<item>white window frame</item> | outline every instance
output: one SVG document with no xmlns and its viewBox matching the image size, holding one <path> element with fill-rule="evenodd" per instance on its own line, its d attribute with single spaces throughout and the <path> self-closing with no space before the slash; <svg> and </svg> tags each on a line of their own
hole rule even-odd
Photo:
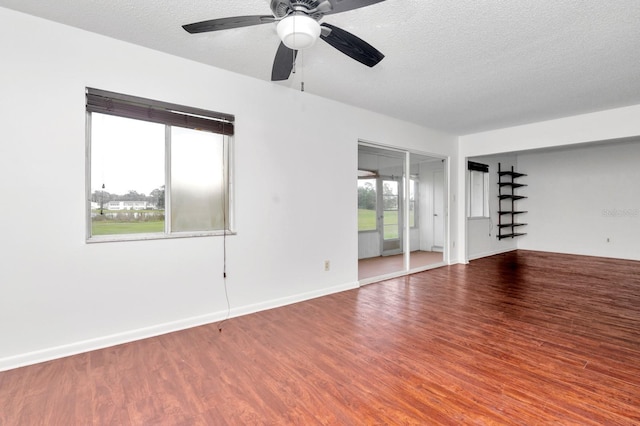
<svg viewBox="0 0 640 426">
<path fill-rule="evenodd" d="M 235 235 L 234 212 L 234 180 L 233 127 L 234 119 L 232 115 L 203 110 L 110 92 L 87 88 L 87 94 L 96 93 L 106 96 L 112 96 L 116 99 L 121 99 L 142 105 L 148 105 L 153 108 L 165 108 L 169 114 L 181 113 L 185 115 L 185 125 L 167 124 L 158 119 L 150 120 L 113 113 L 110 115 L 144 121 L 152 121 L 165 125 L 165 140 L 164 144 L 165 158 L 165 221 L 164 232 L 99 235 L 92 236 L 91 199 L 91 139 L 92 129 L 91 124 L 93 112 L 102 113 L 102 111 L 91 111 L 87 105 L 86 114 L 86 164 L 85 168 L 86 204 L 86 242 L 91 243 L 181 238 L 228 235 Z M 220 129 L 225 128 L 224 132 L 229 133 L 229 126 L 231 126 L 230 134 L 214 131 L 223 134 L 223 164 L 225 176 L 227 183 L 227 196 L 224 201 L 227 205 L 224 222 L 224 229 L 205 231 L 191 231 L 177 232 L 171 230 L 171 126 L 191 128 L 197 130 L 202 130 L 199 126 L 203 120 L 213 120 L 212 126 L 216 126 L 215 120 L 220 121 Z"/>
</svg>

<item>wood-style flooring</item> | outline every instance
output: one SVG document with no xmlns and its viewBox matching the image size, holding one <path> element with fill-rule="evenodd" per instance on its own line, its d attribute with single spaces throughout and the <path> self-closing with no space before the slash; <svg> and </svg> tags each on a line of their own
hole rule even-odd
<svg viewBox="0 0 640 426">
<path fill-rule="evenodd" d="M 476 260 L 467 265 L 443 267 L 280 308 L 225 321 L 222 332 L 211 325 L 0 373 L 0 424 L 5 425 L 290 425 L 413 425 L 640 425 L 640 262 L 520 251 Z"/>
<path fill-rule="evenodd" d="M 358 279 L 361 280 L 374 277 L 377 277 L 396 272 L 404 271 L 404 254 L 388 256 L 381 256 L 370 258 L 360 259 L 358 262 Z M 418 251 L 414 251 L 410 253 L 410 269 L 415 269 L 425 267 L 432 265 L 442 264 L 443 260 L 443 252 Z"/>
</svg>

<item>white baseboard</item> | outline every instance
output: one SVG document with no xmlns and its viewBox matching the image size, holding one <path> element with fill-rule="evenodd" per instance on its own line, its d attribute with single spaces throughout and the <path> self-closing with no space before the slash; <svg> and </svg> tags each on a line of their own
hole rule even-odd
<svg viewBox="0 0 640 426">
<path fill-rule="evenodd" d="M 199 326 L 218 322 L 227 317 L 227 310 L 218 312 L 202 315 L 123 332 L 30 352 L 7 357 L 0 358 L 0 371 L 8 370 L 43 362 L 126 343 Z M 323 289 L 295 295 L 231 309 L 229 316 L 231 318 L 280 307 L 360 287 L 357 282 L 353 282 Z"/>
<path fill-rule="evenodd" d="M 507 248 L 509 249 L 504 249 L 476 254 L 468 258 L 469 261 L 491 256 L 508 252 L 517 250 L 517 248 Z"/>
</svg>

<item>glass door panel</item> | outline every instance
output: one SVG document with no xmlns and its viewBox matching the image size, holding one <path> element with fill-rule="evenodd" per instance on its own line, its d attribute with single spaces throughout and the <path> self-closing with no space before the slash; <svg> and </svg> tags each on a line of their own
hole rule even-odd
<svg viewBox="0 0 640 426">
<path fill-rule="evenodd" d="M 358 280 L 367 280 L 406 271 L 406 260 L 404 254 L 404 197 L 403 199 L 406 167 L 406 151 L 396 150 L 365 144 L 359 144 L 358 149 L 358 272 Z"/>
<path fill-rule="evenodd" d="M 445 215 L 444 168 L 445 164 L 442 159 L 411 153 L 410 160 L 409 205 L 410 269 L 419 269 L 443 262 L 443 240 L 445 224 Z"/>
<path fill-rule="evenodd" d="M 410 270 L 422 270 L 444 263 L 444 248 L 446 244 L 447 199 L 446 184 L 446 161 L 440 158 L 399 150 L 389 149 L 360 143 L 358 151 L 358 238 L 359 280 L 373 282 L 374 278 Z"/>
<path fill-rule="evenodd" d="M 398 179 L 382 179 L 382 221 L 383 225 L 382 240 L 382 255 L 387 255 L 398 254 L 402 252 L 402 211 L 401 207 L 402 203 L 401 197 L 401 181 Z"/>
</svg>

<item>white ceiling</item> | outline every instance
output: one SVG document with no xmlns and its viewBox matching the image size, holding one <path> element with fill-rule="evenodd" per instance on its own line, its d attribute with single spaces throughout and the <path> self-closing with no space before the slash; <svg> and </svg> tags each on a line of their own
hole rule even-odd
<svg viewBox="0 0 640 426">
<path fill-rule="evenodd" d="M 367 41 L 387 56 L 374 69 L 363 66 L 321 41 L 298 57 L 297 73 L 286 82 L 274 83 L 299 90 L 302 78 L 307 92 L 458 135 L 635 104 L 640 104 L 640 0 L 388 0 L 363 8 L 324 17 L 323 21 L 340 27 Z M 218 32 L 190 35 L 181 28 L 183 24 L 230 16 L 270 14 L 268 0 L 10 0 L 0 0 L 2 6 L 264 80 L 270 81 L 272 61 L 279 43 L 273 23 Z"/>
</svg>

